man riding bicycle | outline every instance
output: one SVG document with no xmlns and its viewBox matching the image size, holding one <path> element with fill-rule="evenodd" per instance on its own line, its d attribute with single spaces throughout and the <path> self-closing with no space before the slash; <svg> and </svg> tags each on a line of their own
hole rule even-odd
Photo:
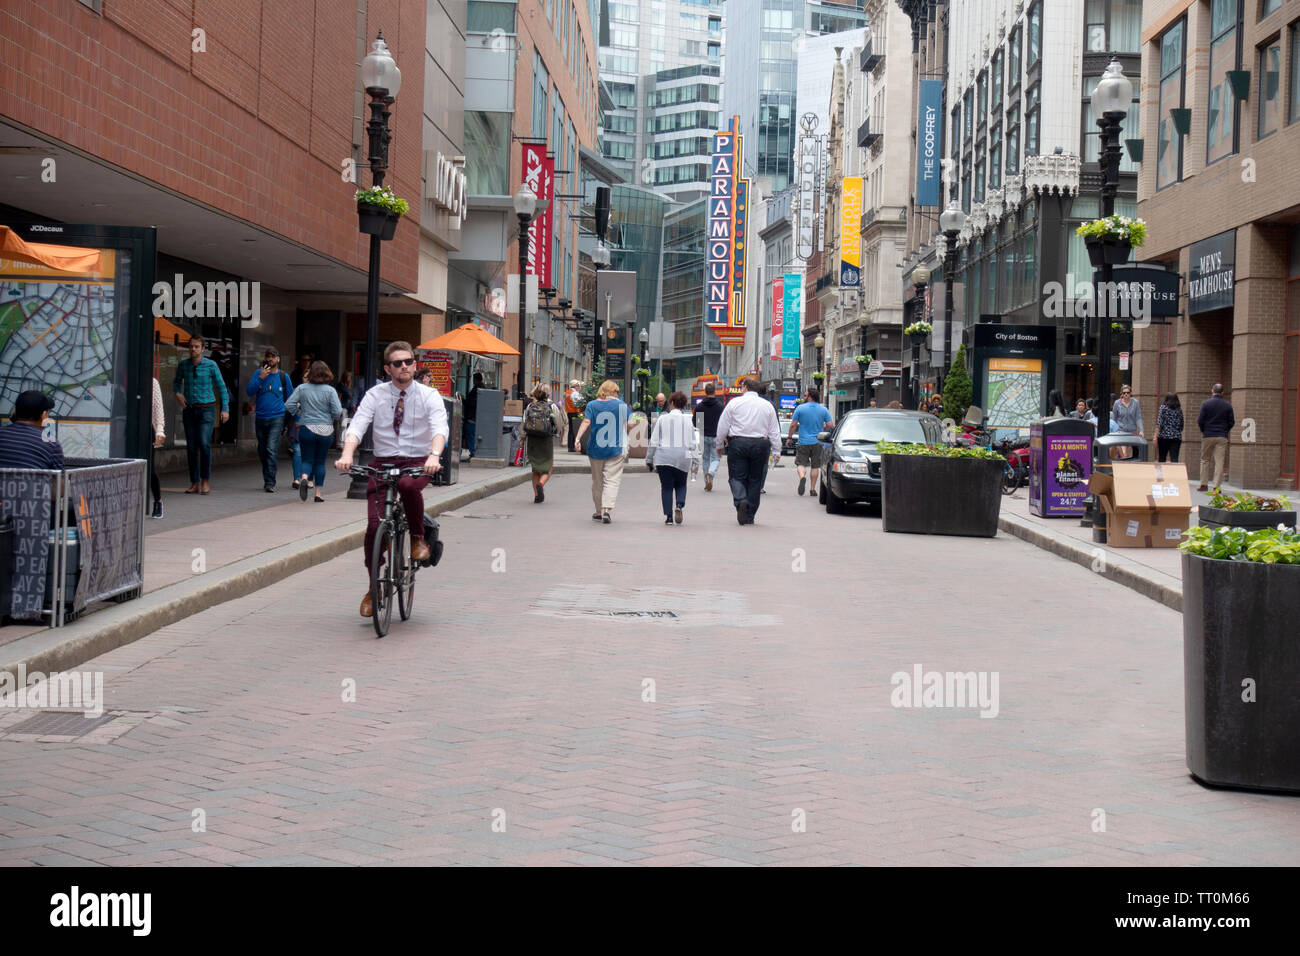
<svg viewBox="0 0 1300 956">
<path fill-rule="evenodd" d="M 423 541 L 424 509 L 422 490 L 441 467 L 440 458 L 449 435 L 448 420 L 443 400 L 436 388 L 424 386 L 415 381 L 415 361 L 412 345 L 397 340 L 386 347 L 383 360 L 390 381 L 377 383 L 366 392 L 346 432 L 343 450 L 334 467 L 345 473 L 353 466 L 353 455 L 369 425 L 375 457 L 371 463 L 375 467 L 422 467 L 424 477 L 402 477 L 398 487 L 411 535 L 411 557 L 416 561 L 424 561 L 430 557 L 430 547 Z M 375 478 L 371 477 L 367 487 L 368 521 L 363 554 L 367 570 L 370 566 L 374 536 L 384 508 L 384 497 Z M 373 615 L 372 597 L 369 588 L 360 605 L 360 614 L 365 618 Z"/>
</svg>

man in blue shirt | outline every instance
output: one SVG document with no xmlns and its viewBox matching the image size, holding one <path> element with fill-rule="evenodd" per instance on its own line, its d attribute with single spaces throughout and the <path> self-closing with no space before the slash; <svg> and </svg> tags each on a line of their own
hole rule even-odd
<svg viewBox="0 0 1300 956">
<path fill-rule="evenodd" d="M 812 472 L 812 486 L 809 492 L 816 499 L 819 470 L 822 466 L 823 449 L 817 438 L 817 433 L 834 428 L 834 421 L 826 407 L 819 402 L 819 390 L 811 386 L 807 391 L 804 402 L 794 410 L 789 435 L 793 437 L 797 427 L 796 465 L 799 478 L 798 495 L 804 495 L 806 488 L 808 471 Z"/>
<path fill-rule="evenodd" d="M 229 396 L 218 365 L 210 358 L 204 358 L 204 339 L 197 335 L 190 337 L 188 345 L 190 358 L 179 361 L 175 378 L 174 389 L 178 403 L 182 407 L 191 485 L 186 493 L 210 494 L 211 458 L 211 442 L 216 419 L 217 396 L 220 396 L 220 421 L 224 424 L 229 418 Z"/>
<path fill-rule="evenodd" d="M 265 492 L 274 493 L 277 471 L 277 458 L 285 424 L 286 411 L 284 403 L 293 390 L 289 377 L 280 367 L 281 358 L 277 348 L 268 345 L 264 353 L 264 362 L 257 374 L 251 378 L 246 388 L 246 394 L 255 400 L 255 427 L 259 456 L 262 466 Z"/>
<path fill-rule="evenodd" d="M 591 518 L 607 524 L 612 522 L 612 511 L 615 507 L 623 471 L 627 458 L 627 431 L 631 427 L 629 407 L 619 398 L 619 385 L 612 380 L 605 380 L 598 389 L 596 400 L 589 402 L 584 409 L 584 419 L 579 428 L 576 440 L 580 442 L 583 436 L 590 430 L 592 436 L 586 448 L 592 475 L 592 493 L 595 510 Z"/>
<path fill-rule="evenodd" d="M 31 390 L 20 393 L 11 417 L 12 424 L 0 429 L 0 468 L 47 470 L 61 470 L 64 465 L 64 454 L 59 442 L 45 439 L 43 428 L 53 407 L 53 401 L 41 391 Z"/>
</svg>

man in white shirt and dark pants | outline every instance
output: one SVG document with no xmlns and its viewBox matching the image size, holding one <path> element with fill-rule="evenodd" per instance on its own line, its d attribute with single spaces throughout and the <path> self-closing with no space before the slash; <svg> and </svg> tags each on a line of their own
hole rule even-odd
<svg viewBox="0 0 1300 956">
<path fill-rule="evenodd" d="M 718 422 L 717 439 L 719 446 L 725 446 L 728 465 L 729 482 L 736 508 L 738 524 L 754 524 L 754 516 L 758 509 L 770 455 L 781 448 L 780 427 L 774 407 L 760 392 L 761 386 L 757 379 L 747 377 L 744 381 L 745 393 L 727 403 Z"/>
<path fill-rule="evenodd" d="M 426 476 L 400 478 L 398 489 L 406 515 L 411 538 L 411 557 L 418 562 L 430 557 L 429 545 L 423 541 L 424 505 L 421 491 L 441 468 L 440 459 L 449 435 L 449 424 L 443 400 L 437 389 L 414 382 L 415 362 L 412 345 L 398 340 L 385 349 L 384 362 L 390 381 L 375 384 L 365 394 L 347 430 L 342 453 L 334 466 L 343 473 L 352 467 L 354 453 L 369 426 L 375 457 L 370 463 L 373 467 L 422 467 Z M 375 533 L 381 519 L 384 499 L 373 476 L 367 487 L 368 519 L 363 555 L 368 571 Z M 374 613 L 368 588 L 360 608 L 360 615 L 368 617 Z"/>
</svg>

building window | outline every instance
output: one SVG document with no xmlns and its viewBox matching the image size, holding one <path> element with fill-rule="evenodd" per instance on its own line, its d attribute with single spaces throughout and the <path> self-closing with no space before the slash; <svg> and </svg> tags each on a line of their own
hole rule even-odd
<svg viewBox="0 0 1300 956">
<path fill-rule="evenodd" d="M 995 124 L 991 129 L 990 138 L 989 189 L 995 189 L 1000 188 L 1002 184 L 1002 130 L 1000 124 Z"/>
<path fill-rule="evenodd" d="M 963 100 L 963 117 L 964 143 L 968 148 L 971 144 L 973 125 L 973 90 L 968 89 Z"/>
<path fill-rule="evenodd" d="M 988 103 L 987 98 L 988 74 L 986 70 L 979 75 L 977 82 L 977 100 L 976 127 L 981 130 L 985 127 L 987 119 Z"/>
<path fill-rule="evenodd" d="M 1007 112 L 1006 169 L 1007 174 L 1014 175 L 1019 172 L 1020 120 L 1020 108 L 1017 104 Z"/>
<path fill-rule="evenodd" d="M 1087 0 L 1085 10 L 1085 41 L 1087 51 L 1095 53 L 1140 53 L 1141 13 L 1141 0 Z"/>
<path fill-rule="evenodd" d="M 1040 92 L 1042 88 L 1036 84 L 1026 92 L 1025 119 L 1025 156 L 1037 155 L 1039 151 Z"/>
<path fill-rule="evenodd" d="M 464 136 L 466 155 L 466 190 L 471 195 L 509 195 L 508 184 L 510 156 L 510 129 L 512 117 L 510 113 L 466 110 L 464 116 L 465 125 Z"/>
<path fill-rule="evenodd" d="M 1041 56 L 1041 15 L 1042 9 L 1041 0 L 1031 7 L 1028 19 L 1028 49 L 1026 59 L 1026 70 L 1031 70 L 1039 63 Z"/>
<path fill-rule="evenodd" d="M 982 151 L 975 166 L 975 180 L 974 185 L 975 191 L 974 202 L 983 202 L 985 198 L 985 180 L 986 162 Z"/>
<path fill-rule="evenodd" d="M 496 2 L 484 2 L 484 0 L 470 0 L 467 9 L 467 33 L 491 33 L 499 28 L 503 33 L 514 35 L 516 3 Z"/>
<path fill-rule="evenodd" d="M 1163 33 L 1160 39 L 1160 83 L 1158 100 L 1157 171 L 1157 190 L 1181 180 L 1182 140 L 1174 127 L 1170 110 L 1183 106 L 1183 84 L 1186 20 L 1182 19 Z"/>
<path fill-rule="evenodd" d="M 1008 47 L 1009 58 L 1007 83 L 1009 88 L 1014 90 L 1019 88 L 1021 80 L 1021 73 L 1023 30 L 1022 26 L 1017 26 L 1012 32 Z"/>
<path fill-rule="evenodd" d="M 992 66 L 991 90 L 992 94 L 991 107 L 996 112 L 1001 112 L 1003 100 L 1003 64 L 1004 54 L 1000 48 L 994 55 Z"/>
<path fill-rule="evenodd" d="M 1260 12 L 1259 17 L 1262 18 L 1274 12 L 1280 8 L 1282 4 L 1282 0 L 1261 0 L 1260 5 Z"/>
<path fill-rule="evenodd" d="M 1290 77 L 1289 88 L 1288 124 L 1300 119 L 1300 23 L 1290 27 L 1289 40 L 1290 51 L 1289 60 Z"/>
<path fill-rule="evenodd" d="M 1281 37 L 1278 37 L 1259 50 L 1259 74 L 1260 84 L 1259 93 L 1258 138 L 1263 138 L 1278 129 L 1280 116 Z"/>
<path fill-rule="evenodd" d="M 958 157 L 960 152 L 961 136 L 961 118 L 960 107 L 954 107 L 951 114 L 951 125 L 950 152 L 954 162 Z M 1300 31 L 1293 30 L 1293 36 L 1300 34 Z"/>
<path fill-rule="evenodd" d="M 532 106 L 532 115 L 531 136 L 540 138 L 546 136 L 546 124 L 548 100 L 549 75 L 539 53 L 535 51 L 534 64 L 534 84 Z"/>
<path fill-rule="evenodd" d="M 1237 102 L 1227 78 L 1228 71 L 1237 69 L 1239 61 L 1240 15 L 1241 0 L 1213 0 L 1211 15 L 1210 84 L 1207 118 L 1207 164 L 1230 155 L 1237 151 Z"/>
</svg>

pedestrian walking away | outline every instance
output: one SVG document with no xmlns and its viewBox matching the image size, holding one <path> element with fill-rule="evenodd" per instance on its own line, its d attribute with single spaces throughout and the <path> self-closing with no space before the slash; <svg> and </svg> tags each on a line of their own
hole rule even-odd
<svg viewBox="0 0 1300 956">
<path fill-rule="evenodd" d="M 153 504 L 150 517 L 154 519 L 162 519 L 164 514 L 161 498 L 160 481 L 155 468 L 156 451 L 165 443 L 165 414 L 160 383 L 156 377 L 151 380 L 152 391 L 151 402 L 151 421 L 154 438 L 149 450 L 149 478 Z"/>
<path fill-rule="evenodd" d="M 798 477 L 798 494 L 802 496 L 805 492 L 809 471 L 811 471 L 811 487 L 808 492 L 816 499 L 818 475 L 823 464 L 824 448 L 817 438 L 818 434 L 834 427 L 834 420 L 825 406 L 821 404 L 819 390 L 810 386 L 804 400 L 795 410 L 791 422 L 789 436 L 794 437 L 797 428 L 798 434 L 796 446 L 796 466 Z"/>
<path fill-rule="evenodd" d="M 1199 480 L 1199 491 L 1207 491 L 1209 487 L 1220 487 L 1223 479 L 1231 429 L 1235 426 L 1235 415 L 1232 406 L 1223 396 L 1224 386 L 1216 383 L 1212 389 L 1212 396 L 1202 404 L 1198 414 L 1197 424 L 1202 434 Z M 1207 485 L 1212 469 L 1212 483 Z"/>
<path fill-rule="evenodd" d="M 188 341 L 189 357 L 178 362 L 174 383 L 175 397 L 183 410 L 182 414 L 191 485 L 185 494 L 210 494 L 211 462 L 211 442 L 217 418 L 218 396 L 220 408 L 219 417 L 222 424 L 229 420 L 229 394 L 216 362 L 204 356 L 204 339 L 196 334 Z"/>
<path fill-rule="evenodd" d="M 567 419 L 567 448 L 570 453 L 575 452 L 576 434 L 582 417 L 580 408 L 582 403 L 581 382 L 572 379 L 569 383 L 564 399 L 565 411 Z"/>
<path fill-rule="evenodd" d="M 717 437 L 727 453 L 729 480 L 739 525 L 753 524 L 761 499 L 761 493 L 772 451 L 781 447 L 780 425 L 773 405 L 760 393 L 761 386 L 756 378 L 744 378 L 745 393 L 728 402 L 719 420 Z"/>
<path fill-rule="evenodd" d="M 538 386 L 532 393 L 532 402 L 525 413 L 523 421 L 523 429 L 527 444 L 527 457 L 531 470 L 531 479 L 534 492 L 534 503 L 542 503 L 545 499 L 544 489 L 552 474 L 554 465 L 554 446 L 556 435 L 564 441 L 568 428 L 568 419 L 550 399 L 549 389 L 545 386 Z"/>
<path fill-rule="evenodd" d="M 264 351 L 264 361 L 245 389 L 247 397 L 254 401 L 255 429 L 258 455 L 261 465 L 265 492 L 273 493 L 276 485 L 278 458 L 282 437 L 285 431 L 286 401 L 293 390 L 289 375 L 280 368 L 281 357 L 277 348 L 269 345 Z"/>
<path fill-rule="evenodd" d="M 1166 394 L 1163 404 L 1159 407 L 1156 426 L 1158 454 L 1158 460 L 1162 463 L 1167 461 L 1178 463 L 1184 425 L 1184 420 L 1177 394 Z"/>
<path fill-rule="evenodd" d="M 724 408 L 724 402 L 715 395 L 716 389 L 713 381 L 705 384 L 705 397 L 695 408 L 692 417 L 702 436 L 701 447 L 701 465 L 705 473 L 705 492 L 713 491 L 713 482 L 720 463 L 717 447 L 717 427 Z"/>
<path fill-rule="evenodd" d="M 374 467 L 422 467 L 424 476 L 400 478 L 398 488 L 411 536 L 410 557 L 419 562 L 430 558 L 430 547 L 424 540 L 424 507 L 422 490 L 441 467 L 440 458 L 449 436 L 448 420 L 443 400 L 437 389 L 425 387 L 414 381 L 415 362 L 413 346 L 403 340 L 388 345 L 384 353 L 384 362 L 389 381 L 376 384 L 365 393 L 345 436 L 344 448 L 334 467 L 345 474 L 352 466 L 354 453 L 367 429 L 371 430 L 374 458 L 369 464 Z M 376 479 L 371 477 L 367 486 L 368 521 L 363 550 L 364 563 L 369 572 L 375 534 L 384 508 L 384 495 Z M 371 592 L 368 586 L 359 609 L 363 617 L 374 616 Z"/>
<path fill-rule="evenodd" d="M 1121 389 L 1121 397 L 1114 402 L 1111 414 L 1110 433 L 1114 435 L 1130 435 L 1142 437 L 1144 433 L 1144 428 L 1141 408 L 1137 399 L 1133 397 L 1131 387 L 1125 384 Z M 1117 459 L 1127 459 L 1133 457 L 1133 449 L 1126 447 L 1111 449 L 1111 457 Z"/>
<path fill-rule="evenodd" d="M 333 373 L 325 362 L 317 360 L 311 366 L 306 381 L 295 389 L 284 404 L 289 413 L 300 415 L 299 438 L 302 451 L 302 473 L 298 474 L 300 498 L 305 502 L 310 491 L 314 489 L 316 502 L 323 502 L 322 490 L 326 471 L 326 459 L 333 440 L 335 422 L 342 416 L 343 410 L 336 391 L 332 385 Z"/>
<path fill-rule="evenodd" d="M 591 518 L 607 524 L 611 523 L 628 451 L 627 431 L 631 428 L 630 409 L 619 397 L 619 386 L 614 380 L 606 380 L 600 386 L 595 400 L 587 403 L 577 437 L 578 442 L 590 431 L 591 435 L 586 447 L 592 475 L 592 493 L 595 510 Z"/>
<path fill-rule="evenodd" d="M 686 502 L 688 468 L 699 446 L 696 429 L 685 411 L 688 399 L 684 393 L 675 390 L 668 399 L 670 410 L 659 418 L 655 425 L 647 448 L 646 463 L 648 469 L 658 472 L 661 490 L 661 501 L 666 525 L 683 524 L 683 512 Z"/>
</svg>

